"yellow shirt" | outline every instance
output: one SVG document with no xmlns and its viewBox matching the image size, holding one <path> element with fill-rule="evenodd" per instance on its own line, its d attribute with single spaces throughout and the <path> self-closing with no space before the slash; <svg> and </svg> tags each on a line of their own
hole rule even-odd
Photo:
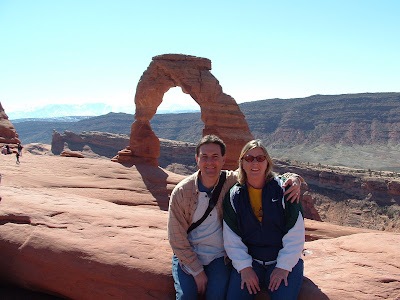
<svg viewBox="0 0 400 300">
<path fill-rule="evenodd" d="M 248 185 L 248 189 L 249 193 L 250 203 L 254 212 L 256 216 L 259 220 L 261 223 L 263 214 L 262 207 L 262 189 L 257 189 L 252 187 Z"/>
</svg>

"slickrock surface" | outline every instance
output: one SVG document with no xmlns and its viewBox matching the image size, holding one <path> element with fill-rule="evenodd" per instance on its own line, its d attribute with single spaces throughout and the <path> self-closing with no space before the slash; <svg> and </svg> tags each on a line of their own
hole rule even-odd
<svg viewBox="0 0 400 300">
<path fill-rule="evenodd" d="M 98 158 L 102 157 L 113 158 L 119 150 L 130 144 L 129 136 L 121 134 L 116 134 L 104 132 L 83 132 L 79 134 L 69 131 L 65 131 L 61 134 L 54 130 L 52 138 L 51 152 L 56 155 L 61 154 L 62 151 L 71 151 L 78 152 L 85 157 Z M 169 170 L 177 170 L 181 172 L 174 173 L 185 174 L 192 174 L 197 168 L 195 161 L 195 144 L 191 143 L 163 139 L 159 139 L 160 145 L 160 156 L 158 159 L 159 165 L 163 168 Z"/>
<path fill-rule="evenodd" d="M 73 157 L 80 158 L 84 158 L 84 154 L 83 156 L 81 153 L 73 151 L 62 151 L 60 154 L 60 156 L 67 157 Z"/>
<path fill-rule="evenodd" d="M 0 145 L 7 144 L 17 144 L 21 142 L 18 137 L 18 135 L 13 125 L 9 120 L 7 115 L 4 110 L 0 102 Z"/>
<path fill-rule="evenodd" d="M 358 233 L 351 235 L 347 235 L 332 239 L 321 239 L 306 244 L 306 248 L 313 253 L 305 256 L 305 276 L 309 277 L 330 299 L 400 299 L 400 253 L 399 248 L 400 238 L 400 234 L 374 231 L 366 233 Z M 311 299 L 306 297 L 303 299 Z"/>
<path fill-rule="evenodd" d="M 244 116 L 236 102 L 232 97 L 224 93 L 218 81 L 211 73 L 211 63 L 209 59 L 180 54 L 167 54 L 154 57 L 148 68 L 144 72 L 138 84 L 135 97 L 136 110 L 134 122 L 131 127 L 130 144 L 125 150 L 120 151 L 115 160 L 121 162 L 136 162 L 144 161 L 154 165 L 158 165 L 157 159 L 160 155 L 160 145 L 157 137 L 151 127 L 150 123 L 163 99 L 163 95 L 172 87 L 180 86 L 183 92 L 190 95 L 199 105 L 201 109 L 201 118 L 204 123 L 203 135 L 216 134 L 227 144 L 227 152 L 226 169 L 237 169 L 237 159 L 243 146 L 253 138 Z"/>
<path fill-rule="evenodd" d="M 0 205 L 0 285 L 12 283 L 24 288 L 58 296 L 77 299 L 175 299 L 171 274 L 171 251 L 166 234 L 168 193 L 183 177 L 156 167 L 146 166 L 124 166 L 107 160 L 88 158 L 77 159 L 72 157 L 33 155 L 24 149 L 21 164 L 16 166 L 13 156 L 0 156 L 2 179 L 0 193 L 2 198 Z M 305 279 L 299 299 L 398 299 L 400 287 L 400 234 L 345 227 L 314 221 L 306 220 L 307 236 L 305 263 Z M 36 144 L 35 150 L 39 153 L 41 148 Z M 10 296 L 0 294 L 0 298 L 5 299 Z M 50 150 L 42 147 L 44 152 Z"/>
</svg>

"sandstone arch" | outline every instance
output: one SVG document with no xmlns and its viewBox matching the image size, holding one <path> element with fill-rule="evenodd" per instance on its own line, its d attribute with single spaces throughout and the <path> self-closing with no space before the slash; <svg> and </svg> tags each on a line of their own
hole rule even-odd
<svg viewBox="0 0 400 300">
<path fill-rule="evenodd" d="M 126 149 L 119 152 L 115 160 L 122 163 L 126 162 L 135 163 L 148 163 L 154 165 L 158 165 L 157 159 L 160 155 L 160 144 L 158 138 L 153 131 L 150 124 L 150 120 L 155 114 L 162 101 L 164 95 L 170 88 L 180 86 L 183 92 L 190 95 L 199 105 L 201 109 L 201 118 L 204 123 L 203 135 L 215 134 L 224 140 L 227 146 L 227 159 L 224 169 L 237 169 L 237 159 L 244 144 L 253 138 L 244 116 L 236 102 L 232 97 L 224 93 L 218 81 L 211 73 L 211 60 L 204 58 L 179 54 L 165 54 L 153 58 L 149 66 L 142 76 L 137 87 L 135 99 L 136 109 L 135 120 L 131 127 L 130 144 Z"/>
</svg>

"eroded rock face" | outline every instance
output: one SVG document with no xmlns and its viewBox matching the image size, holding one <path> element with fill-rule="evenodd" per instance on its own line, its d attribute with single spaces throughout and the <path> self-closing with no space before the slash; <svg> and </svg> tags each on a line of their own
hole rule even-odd
<svg viewBox="0 0 400 300">
<path fill-rule="evenodd" d="M 280 173 L 289 171 L 301 175 L 308 184 L 302 185 L 302 189 L 308 186 L 308 192 L 304 192 L 301 200 L 305 210 L 305 217 L 318 220 L 317 215 L 313 211 L 318 212 L 321 220 L 342 225 L 368 228 L 373 229 L 400 232 L 400 219 L 399 215 L 400 199 L 400 180 L 397 173 L 386 172 L 378 176 L 375 171 L 370 173 L 366 170 L 360 170 L 341 167 L 309 165 L 308 163 L 291 163 L 274 159 L 275 164 L 274 170 Z"/>
<path fill-rule="evenodd" d="M 84 154 L 83 156 L 81 153 L 73 151 L 62 151 L 60 154 L 60 156 L 67 157 L 71 157 L 84 158 Z"/>
<path fill-rule="evenodd" d="M 114 134 L 105 132 L 83 132 L 79 134 L 69 131 L 65 131 L 61 134 L 54 130 L 53 132 L 51 149 L 53 154 L 58 155 L 63 151 L 68 149 L 68 150 L 84 152 L 90 151 L 98 155 L 112 158 L 115 154 L 115 152 L 129 144 L 129 140 L 127 135 Z M 86 152 L 81 154 L 87 154 Z"/>
<path fill-rule="evenodd" d="M 85 158 L 76 163 L 76 159 L 57 156 L 40 156 L 26 152 L 27 158 L 23 168 L 24 176 L 21 181 L 21 169 L 6 163 L 8 156 L 0 156 L 3 178 L 1 190 L 0 215 L 0 286 L 9 284 L 69 299 L 175 299 L 175 295 L 171 270 L 172 251 L 167 239 L 168 195 L 183 177 L 156 167 L 138 165 L 130 167 L 104 160 Z M 306 235 L 305 277 L 298 299 L 397 299 L 399 288 L 400 253 L 398 249 L 400 234 L 339 226 L 305 219 Z M 2 299 L 23 299 L 12 297 L 1 294 Z"/>
<path fill-rule="evenodd" d="M 148 68 L 143 74 L 138 84 L 135 98 L 136 108 L 135 121 L 132 125 L 130 140 L 130 146 L 120 152 L 116 158 L 117 162 L 123 162 L 144 160 L 148 163 L 158 165 L 157 159 L 160 155 L 160 148 L 158 138 L 154 133 L 149 122 L 156 112 L 163 99 L 163 95 L 172 87 L 180 86 L 183 92 L 189 94 L 201 107 L 201 118 L 204 123 L 203 135 L 214 134 L 223 139 L 227 147 L 227 157 L 224 169 L 237 169 L 237 159 L 243 146 L 253 138 L 243 114 L 232 97 L 224 93 L 218 81 L 211 73 L 211 60 L 204 58 L 178 54 L 167 54 L 154 57 Z"/>
<path fill-rule="evenodd" d="M 22 142 L 18 139 L 18 135 L 13 125 L 9 120 L 7 115 L 4 110 L 1 104 L 0 102 L 0 144 L 17 144 Z"/>
<path fill-rule="evenodd" d="M 83 132 L 79 134 L 69 131 L 65 131 L 61 134 L 54 130 L 52 138 L 51 151 L 53 154 L 58 155 L 64 151 L 69 152 L 73 151 L 81 154 L 85 157 L 103 157 L 114 158 L 116 152 L 130 143 L 130 138 L 126 135 L 101 132 Z M 161 139 L 159 140 L 160 148 L 160 157 L 157 159 L 160 167 L 173 170 L 179 174 L 191 174 L 196 170 L 195 153 L 195 144 L 184 142 Z M 37 152 L 34 148 L 32 152 Z M 129 159 L 129 155 L 126 157 Z"/>
</svg>

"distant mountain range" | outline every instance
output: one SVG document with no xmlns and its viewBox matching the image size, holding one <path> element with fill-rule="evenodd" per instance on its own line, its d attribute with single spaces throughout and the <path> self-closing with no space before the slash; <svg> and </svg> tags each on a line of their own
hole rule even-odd
<svg viewBox="0 0 400 300">
<path fill-rule="evenodd" d="M 44 121 L 50 121 L 73 122 L 86 118 L 96 116 L 104 115 L 111 112 L 121 112 L 131 114 L 135 113 L 135 105 L 127 106 L 113 106 L 102 103 L 86 103 L 82 104 L 52 104 L 40 107 L 35 107 L 20 111 L 10 112 L 6 112 L 9 118 L 14 124 L 23 121 L 31 121 L 41 119 Z M 196 108 L 196 105 L 191 103 L 189 104 L 179 105 L 172 103 L 170 104 L 166 103 L 159 107 L 157 114 L 183 113 L 200 111 L 200 107 Z"/>
<path fill-rule="evenodd" d="M 370 93 L 326 96 L 322 95 L 317 95 L 305 98 L 287 99 L 272 99 L 243 103 L 239 105 L 245 116 L 254 137 L 262 140 L 267 146 L 273 157 L 283 159 L 334 165 L 339 165 L 359 168 L 400 172 L 400 93 Z M 34 121 L 13 122 L 21 140 L 24 144 L 34 142 L 51 143 L 53 129 L 61 132 L 68 130 L 77 133 L 84 131 L 96 131 L 130 135 L 131 124 L 134 120 L 134 115 L 125 113 L 109 113 L 104 115 L 83 119 L 76 122 Z M 151 120 L 151 126 L 158 137 L 173 140 L 191 142 L 197 142 L 201 136 L 204 125 L 200 113 L 180 113 L 178 114 L 157 114 Z"/>
<path fill-rule="evenodd" d="M 35 107 L 20 111 L 11 112 L 7 112 L 6 107 L 5 110 L 10 120 L 14 123 L 15 120 L 22 119 L 51 119 L 64 117 L 77 116 L 96 116 L 106 114 L 112 111 L 113 108 L 109 105 L 102 103 L 85 103 L 81 104 L 52 104 L 40 107 Z"/>
</svg>

